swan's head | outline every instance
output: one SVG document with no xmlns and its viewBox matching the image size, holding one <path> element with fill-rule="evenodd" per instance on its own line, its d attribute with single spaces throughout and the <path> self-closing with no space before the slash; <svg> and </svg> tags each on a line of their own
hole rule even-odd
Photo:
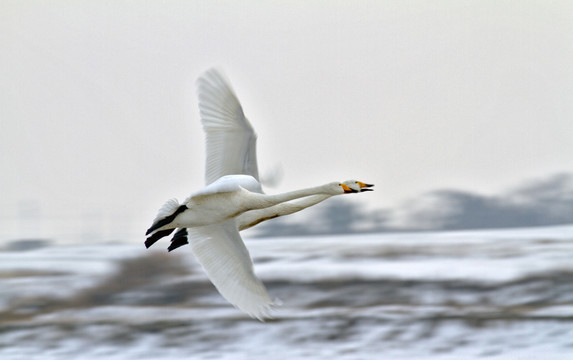
<svg viewBox="0 0 573 360">
<path fill-rule="evenodd" d="M 374 186 L 374 184 L 368 184 L 360 181 L 354 180 L 348 180 L 343 183 L 343 184 L 347 186 L 356 192 L 372 191 L 374 190 L 370 188 Z"/>
<path fill-rule="evenodd" d="M 353 193 L 358 192 L 358 191 L 354 189 L 343 183 L 339 184 L 339 186 L 343 188 L 344 193 Z"/>
<path fill-rule="evenodd" d="M 354 190 L 345 184 L 340 182 L 331 182 L 321 187 L 321 189 L 319 193 L 325 194 L 333 196 L 334 195 L 339 195 L 341 194 L 357 192 L 358 191 Z"/>
<path fill-rule="evenodd" d="M 344 194 L 349 193 L 356 193 L 364 191 L 371 191 L 373 190 L 368 188 L 375 186 L 373 185 L 364 183 L 359 181 L 353 180 L 349 180 L 342 183 L 336 182 L 331 183 L 326 186 L 326 190 L 324 193 L 332 195 Z"/>
</svg>

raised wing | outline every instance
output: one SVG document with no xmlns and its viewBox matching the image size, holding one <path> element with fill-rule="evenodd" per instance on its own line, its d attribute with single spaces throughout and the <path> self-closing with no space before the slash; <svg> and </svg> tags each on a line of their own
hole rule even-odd
<svg viewBox="0 0 573 360">
<path fill-rule="evenodd" d="M 203 74 L 198 81 L 199 105 L 201 121 L 206 135 L 206 186 L 222 176 L 239 174 L 252 175 L 258 182 L 259 178 L 256 154 L 256 135 L 253 128 L 245 116 L 238 100 L 230 86 L 219 72 L 212 69 Z"/>
<path fill-rule="evenodd" d="M 211 281 L 223 297 L 236 307 L 253 317 L 262 321 L 269 316 L 269 311 L 274 304 L 268 295 L 263 283 L 254 274 L 253 265 L 249 253 L 242 240 L 236 227 L 235 221 L 231 219 L 221 223 L 188 229 L 189 243 L 194 254 L 203 267 Z"/>
</svg>

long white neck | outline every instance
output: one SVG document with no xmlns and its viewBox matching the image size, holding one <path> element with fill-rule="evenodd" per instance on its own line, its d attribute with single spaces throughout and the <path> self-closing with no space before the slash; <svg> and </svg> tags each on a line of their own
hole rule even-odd
<svg viewBox="0 0 573 360">
<path fill-rule="evenodd" d="M 313 195 L 300 199 L 275 205 L 267 208 L 248 211 L 237 217 L 237 225 L 239 230 L 245 230 L 267 220 L 278 217 L 292 214 L 317 204 L 329 198 L 334 195 L 319 194 L 321 195 Z"/>
<path fill-rule="evenodd" d="M 250 193 L 248 203 L 246 204 L 247 210 L 263 209 L 289 201 L 313 195 L 332 195 L 332 184 L 325 184 L 325 185 L 303 189 L 274 195 L 259 194 L 255 193 Z"/>
</svg>

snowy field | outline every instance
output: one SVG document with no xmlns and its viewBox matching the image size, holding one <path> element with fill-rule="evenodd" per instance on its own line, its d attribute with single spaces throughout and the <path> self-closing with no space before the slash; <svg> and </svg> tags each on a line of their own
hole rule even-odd
<svg viewBox="0 0 573 360">
<path fill-rule="evenodd" d="M 25 251 L 0 251 L 0 359 L 327 359 L 573 359 L 573 226 L 548 228 L 470 232 L 383 234 L 298 238 L 251 239 L 246 241 L 255 262 L 255 270 L 265 282 L 272 297 L 279 298 L 283 305 L 274 310 L 275 319 L 262 324 L 250 319 L 225 302 L 207 280 L 185 246 L 170 254 L 165 253 L 166 242 L 159 242 L 153 252 L 140 245 L 57 246 Z"/>
</svg>

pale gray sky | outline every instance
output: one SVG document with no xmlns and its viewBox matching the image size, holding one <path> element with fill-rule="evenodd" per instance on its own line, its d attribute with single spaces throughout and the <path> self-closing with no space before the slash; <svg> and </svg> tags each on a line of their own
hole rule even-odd
<svg viewBox="0 0 573 360">
<path fill-rule="evenodd" d="M 104 238 L 125 222 L 129 230 L 152 220 L 158 207 L 169 197 L 183 198 L 203 185 L 204 165 L 203 135 L 198 118 L 195 79 L 212 65 L 226 72 L 258 134 L 259 164 L 262 174 L 280 164 L 285 174 L 281 185 L 271 193 L 353 178 L 376 183 L 376 192 L 355 197 L 370 208 L 391 206 L 435 188 L 458 188 L 488 193 L 499 191 L 528 178 L 573 169 L 573 1 L 250 1 L 4 1 L 0 2 L 0 216 L 10 220 L 30 208 L 45 218 L 77 218 L 88 214 L 105 224 Z M 52 237 L 51 227 L 38 227 Z"/>
</svg>

